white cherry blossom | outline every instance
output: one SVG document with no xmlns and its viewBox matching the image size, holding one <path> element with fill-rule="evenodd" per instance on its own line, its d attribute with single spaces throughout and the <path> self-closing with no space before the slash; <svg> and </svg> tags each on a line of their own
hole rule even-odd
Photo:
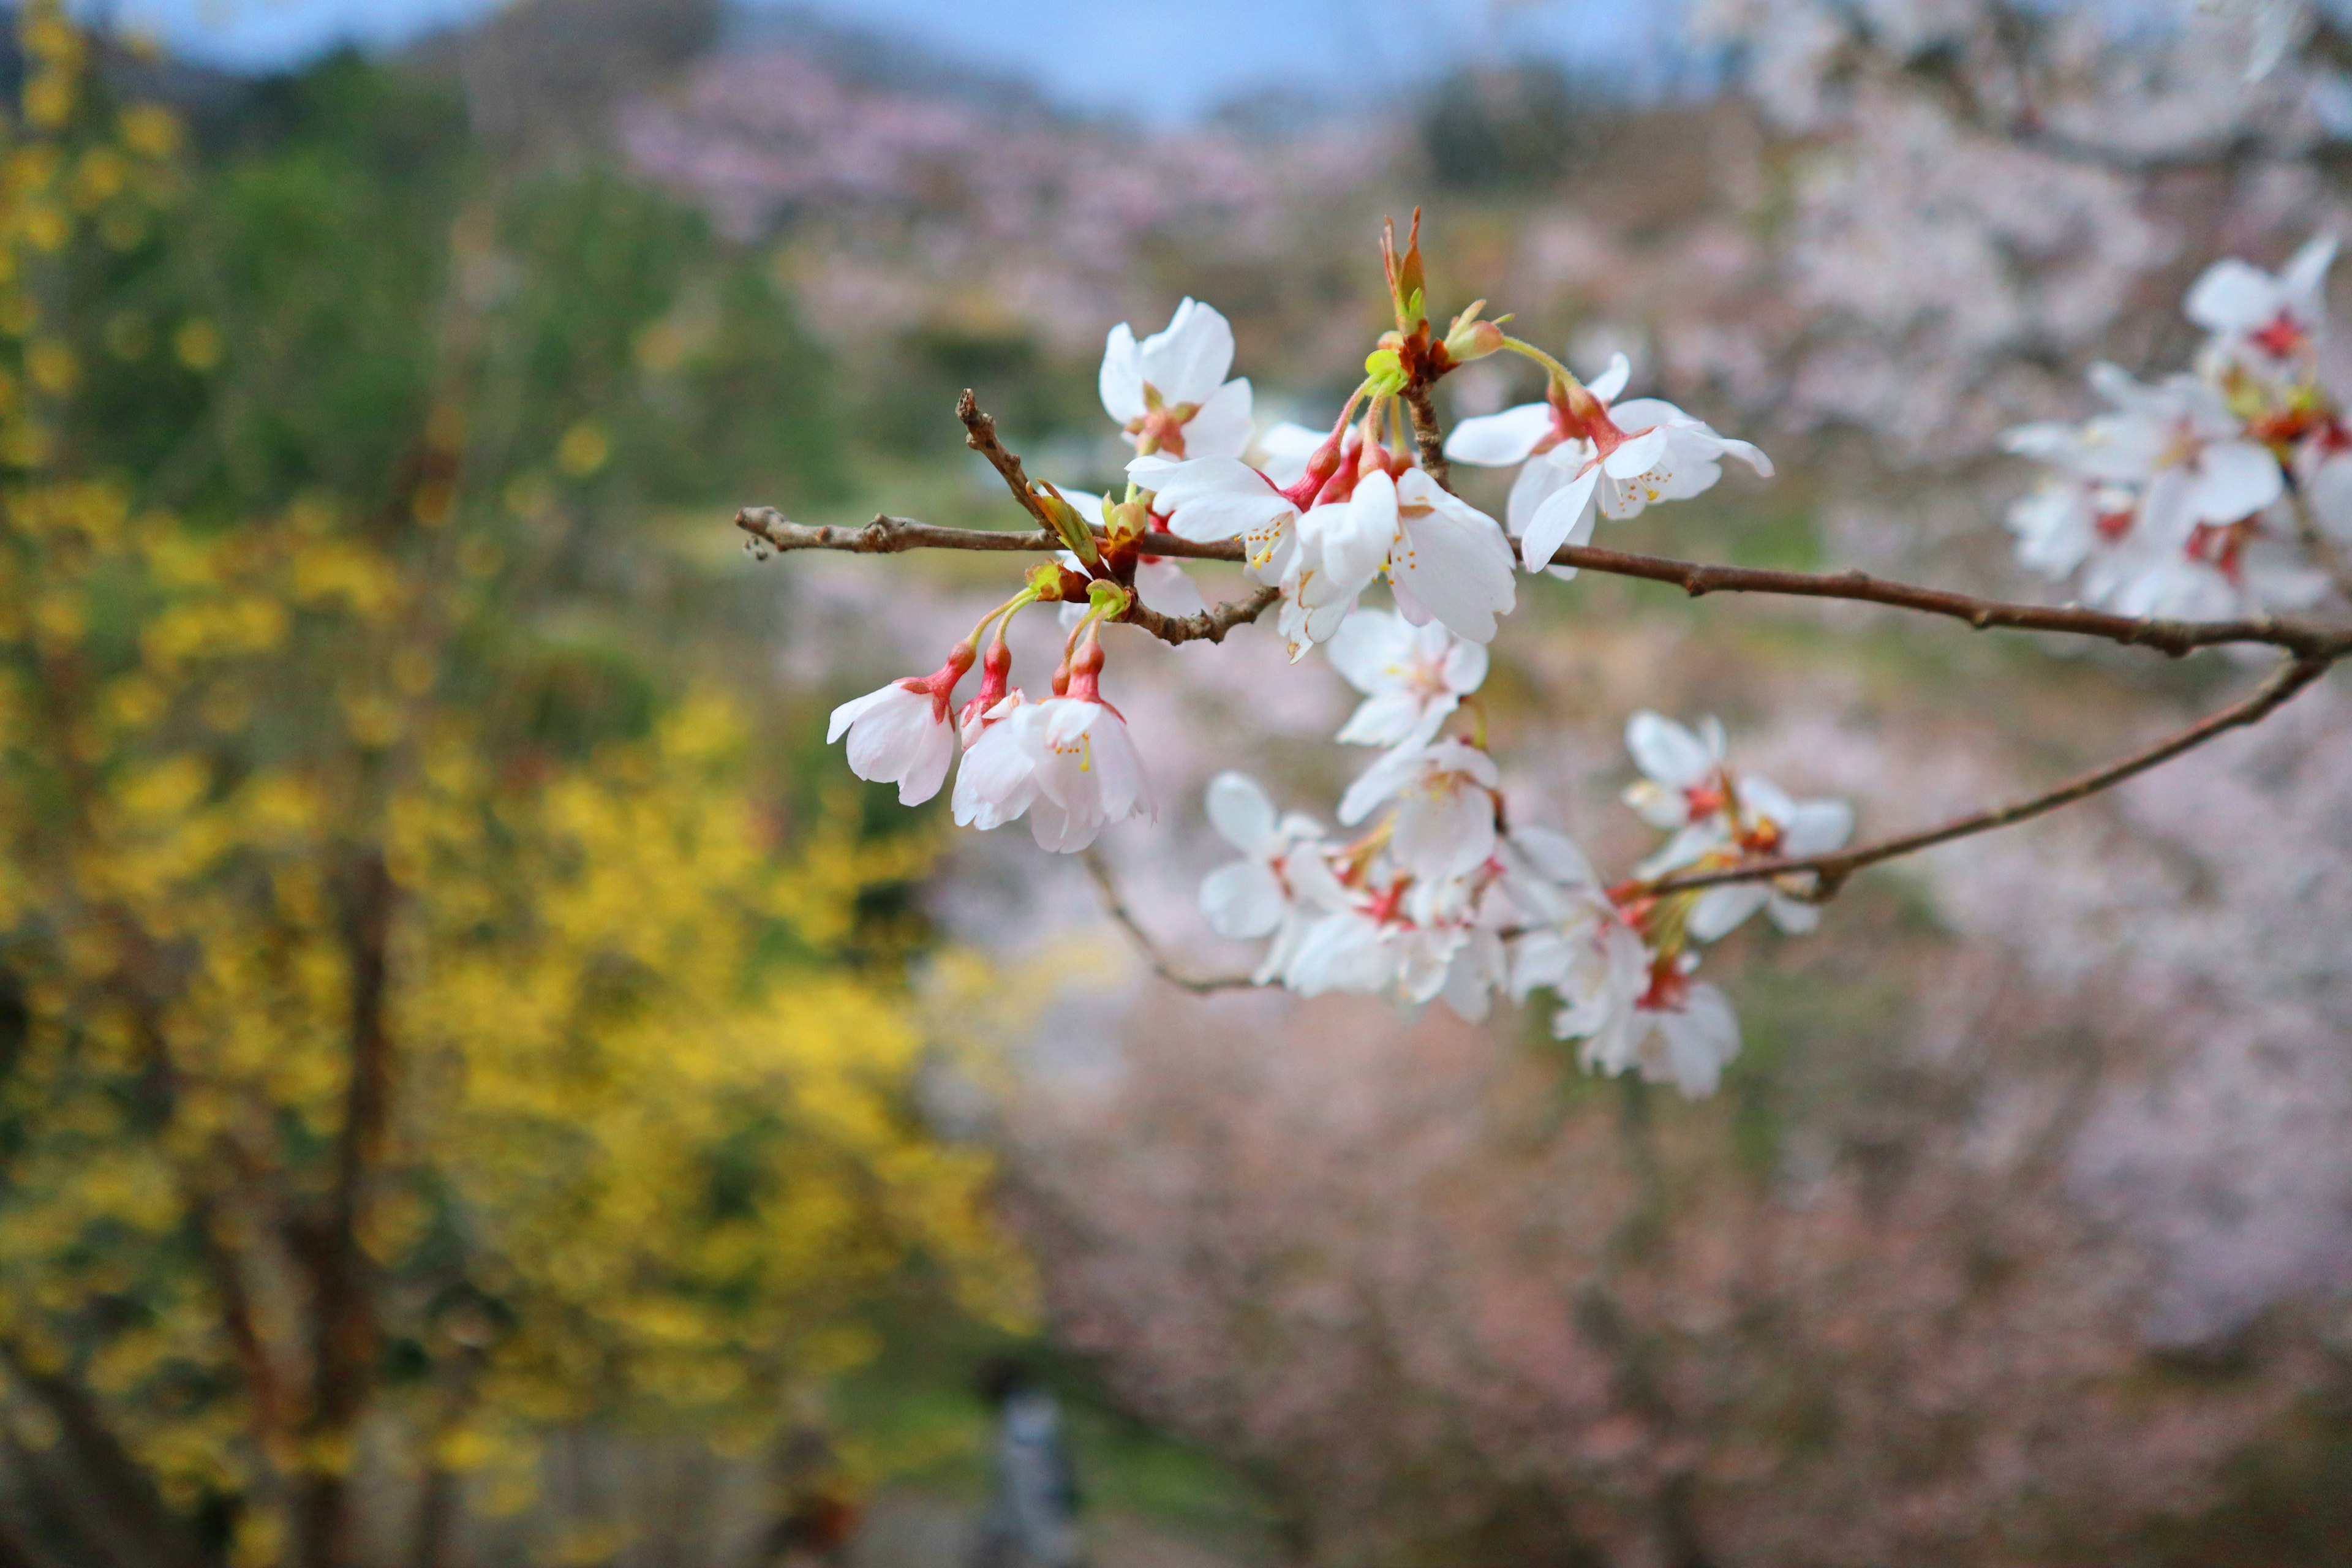
<svg viewBox="0 0 2352 1568">
<path fill-rule="evenodd" d="M 1383 746 L 1423 742 L 1432 738 L 1465 696 L 1478 689 L 1488 670 L 1486 647 L 1460 638 L 1437 623 L 1415 626 L 1395 613 L 1360 609 L 1345 620 L 1326 647 L 1334 668 L 1366 699 L 1337 735 L 1341 742 Z"/>
<path fill-rule="evenodd" d="M 1702 493 L 1720 479 L 1722 458 L 1735 455 L 1763 477 L 1773 472 L 1769 458 L 1751 444 L 1720 436 L 1707 425 L 1664 400 L 1643 398 L 1612 404 L 1630 375 L 1629 363 L 1621 353 L 1605 373 L 1584 388 L 1585 399 L 1528 405 L 1462 424 L 1446 442 L 1448 458 L 1479 466 L 1525 465 L 1514 485 L 1506 518 L 1530 571 L 1545 570 L 1562 544 L 1589 540 L 1596 512 L 1615 519 L 1634 516 L 1653 502 L 1685 499 Z"/>
<path fill-rule="evenodd" d="M 1073 658 L 1067 693 L 1039 704 L 1026 731 L 1038 790 L 1027 811 L 1034 837 L 1041 847 L 1058 852 L 1077 852 L 1091 845 L 1104 826 L 1133 817 L 1157 816 L 1144 765 L 1122 714 L 1100 698 L 1098 685 L 1103 653 L 1090 636 Z"/>
<path fill-rule="evenodd" d="M 1213 931 L 1235 940 L 1276 939 L 1255 977 L 1262 985 L 1286 970 L 1311 921 L 1347 905 L 1346 896 L 1321 858 L 1322 826 L 1298 813 L 1280 816 L 1261 787 L 1244 774 L 1228 771 L 1211 781 L 1206 800 L 1207 816 L 1214 827 L 1243 857 L 1212 872 L 1202 883 L 1199 905 Z"/>
<path fill-rule="evenodd" d="M 1443 740 L 1431 743 L 1401 747 L 1380 759 L 1350 785 L 1341 800 L 1338 818 L 1346 826 L 1361 823 L 1374 808 L 1391 800 L 1397 801 L 1388 849 L 1399 866 L 1416 877 L 1437 879 L 1465 876 L 1482 866 L 1493 855 L 1496 841 L 1494 794 L 1499 779 L 1492 757 L 1460 740 Z"/>
<path fill-rule="evenodd" d="M 2217 261 L 2194 283 L 2183 305 L 2188 319 L 2214 334 L 2213 349 L 2222 359 L 2263 373 L 2276 373 L 2307 361 L 2326 328 L 2325 282 L 2338 245 L 2334 235 L 2320 235 L 2305 244 L 2276 276 L 2235 258 Z"/>
<path fill-rule="evenodd" d="M 1017 688 L 983 712 L 971 714 L 963 726 L 964 751 L 951 800 L 956 824 L 990 831 L 1024 816 L 1035 799 L 1038 788 L 1036 763 L 1042 750 L 1038 731 L 1044 719 L 1040 705 L 1029 702 Z"/>
<path fill-rule="evenodd" d="M 901 805 L 918 805 L 938 794 L 954 755 L 955 733 L 949 718 L 952 688 L 972 663 L 970 648 L 960 647 L 948 664 L 931 677 L 908 677 L 835 708 L 828 721 L 827 744 L 847 738 L 845 756 L 854 773 L 871 782 L 898 784 Z"/>
<path fill-rule="evenodd" d="M 1225 380 L 1234 354 L 1231 326 L 1215 309 L 1189 298 L 1181 303 L 1166 329 L 1139 342 L 1124 321 L 1110 331 L 1099 374 L 1099 393 L 1104 407 L 1142 454 L 1164 453 L 1176 458 L 1240 458 L 1252 439 L 1251 387 L 1246 379 Z"/>
</svg>

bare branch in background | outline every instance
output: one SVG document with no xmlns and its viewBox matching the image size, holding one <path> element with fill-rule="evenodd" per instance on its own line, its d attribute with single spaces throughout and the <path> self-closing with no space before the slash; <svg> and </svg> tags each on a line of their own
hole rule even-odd
<svg viewBox="0 0 2352 1568">
<path fill-rule="evenodd" d="M 1108 862 L 1097 847 L 1089 847 L 1081 855 L 1106 913 L 1126 931 L 1153 972 L 1165 982 L 1195 994 L 1206 995 L 1254 987 L 1256 983 L 1250 975 L 1197 976 L 1185 973 L 1172 966 L 1152 937 L 1141 928 L 1118 889 Z"/>
</svg>

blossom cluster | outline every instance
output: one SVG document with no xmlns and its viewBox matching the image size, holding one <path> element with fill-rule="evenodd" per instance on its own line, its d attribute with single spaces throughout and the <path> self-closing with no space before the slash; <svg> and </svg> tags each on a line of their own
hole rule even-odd
<svg viewBox="0 0 2352 1568">
<path fill-rule="evenodd" d="M 1166 542 L 1240 542 L 1244 573 L 1279 595 L 1276 624 L 1295 662 L 1318 647 L 1365 698 L 1339 739 L 1383 750 L 1339 802 L 1338 821 L 1362 833 L 1342 843 L 1304 816 L 1279 816 L 1257 784 L 1229 773 L 1210 789 L 1211 820 L 1245 858 L 1208 879 L 1203 912 L 1224 935 L 1274 940 L 1255 979 L 1302 994 L 1380 992 L 1416 1005 L 1442 996 L 1465 1017 L 1483 1017 L 1495 992 L 1554 994 L 1559 1037 L 1583 1040 L 1586 1062 L 1612 1073 L 1634 1069 L 1706 1093 L 1738 1047 L 1738 1023 L 1718 990 L 1691 979 L 1696 950 L 1768 906 L 1788 930 L 1810 927 L 1814 908 L 1766 880 L 1662 893 L 1658 879 L 1830 851 L 1846 839 L 1852 814 L 1836 803 L 1797 803 L 1768 783 L 1727 771 L 1720 731 L 1639 715 L 1628 735 L 1646 778 L 1633 798 L 1646 817 L 1675 836 L 1629 882 L 1607 889 L 1569 838 L 1506 823 L 1496 770 L 1475 705 L 1468 734 L 1448 732 L 1483 682 L 1498 622 L 1516 606 L 1519 570 L 1572 576 L 1559 552 L 1589 539 L 1597 522 L 1706 490 L 1728 456 L 1769 475 L 1765 456 L 1659 399 L 1620 400 L 1630 374 L 1622 357 L 1589 384 L 1470 308 L 1440 340 L 1421 313 L 1418 247 L 1387 257 L 1399 327 L 1367 361 L 1367 376 L 1327 430 L 1255 423 L 1250 383 L 1232 376 L 1234 337 L 1219 311 L 1188 298 L 1164 330 L 1139 339 L 1126 323 L 1110 331 L 1098 376 L 1102 406 L 1134 449 L 1125 497 L 1081 498 L 1039 483 L 1029 497 L 1067 546 L 928 675 L 906 677 L 835 710 L 830 731 L 860 777 L 895 783 L 909 805 L 940 791 L 961 750 L 951 804 L 957 823 L 988 831 L 1024 816 L 1044 848 L 1085 850 L 1108 824 L 1155 812 L 1153 794 L 1125 717 L 1102 695 L 1103 628 L 1139 603 L 1165 616 L 1199 614 L 1204 601 Z M 1501 522 L 1458 498 L 1423 461 L 1404 405 L 1417 363 L 1423 373 L 1509 349 L 1548 368 L 1545 400 L 1461 425 L 1444 447 L 1452 461 L 1519 469 Z M 1037 602 L 1061 603 L 1068 638 L 1044 701 L 1013 686 L 1006 626 Z M 977 662 L 981 689 L 959 707 L 956 689 Z M 1393 608 L 1364 603 L 1380 587 Z"/>
<path fill-rule="evenodd" d="M 2308 607 L 2328 593 L 2332 551 L 2352 542 L 2352 434 L 2341 401 L 2320 381 L 2319 353 L 2326 332 L 2325 282 L 2336 241 L 2325 236 L 2308 242 L 2276 276 L 2233 258 L 2211 266 L 2187 294 L 2184 314 L 2208 335 L 2190 369 L 2147 384 L 2110 363 L 2095 366 L 2090 382 L 2110 408 L 2083 424 L 2036 423 L 2011 430 L 2006 446 L 2053 468 L 2046 484 L 2013 506 L 2010 520 L 2022 563 L 2058 581 L 2078 576 L 2084 600 L 2127 615 L 2210 619 Z"/>
<path fill-rule="evenodd" d="M 1469 737 L 1444 732 L 1486 677 L 1486 650 L 1435 624 L 1416 626 L 1392 612 L 1361 608 L 1348 617 L 1328 647 L 1334 668 L 1365 696 L 1338 739 L 1388 748 L 1344 793 L 1336 816 L 1357 835 L 1337 838 L 1311 817 L 1277 812 L 1254 780 L 1226 772 L 1208 787 L 1207 816 L 1242 858 L 1211 873 L 1201 888 L 1202 910 L 1220 935 L 1272 940 L 1254 979 L 1307 995 L 1334 992 L 1387 994 L 1412 1005 L 1440 998 L 1467 1021 L 1484 1019 L 1497 989 L 1521 1003 L 1539 990 L 1554 996 L 1553 1034 L 1579 1041 L 1587 1068 L 1676 1083 L 1687 1095 L 1709 1094 L 1740 1046 L 1737 1016 L 1719 988 L 1693 979 L 1700 945 L 1727 934 L 1762 909 L 1786 931 L 1810 931 L 1820 914 L 1796 887 L 1750 880 L 1679 891 L 1655 891 L 1659 879 L 1831 852 L 1847 841 L 1853 816 L 1842 801 L 1793 799 L 1768 780 L 1728 769 L 1722 728 L 1710 719 L 1693 729 L 1647 711 L 1630 721 L 1626 742 L 1643 775 L 1624 797 L 1644 820 L 1672 836 L 1625 883 L 1605 887 L 1579 845 L 1556 830 L 1507 824 L 1496 765 L 1475 722 Z"/>
</svg>

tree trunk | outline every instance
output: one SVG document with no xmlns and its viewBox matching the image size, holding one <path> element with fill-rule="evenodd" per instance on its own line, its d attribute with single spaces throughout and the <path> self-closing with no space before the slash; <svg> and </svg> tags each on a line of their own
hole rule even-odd
<svg viewBox="0 0 2352 1568">
<path fill-rule="evenodd" d="M 323 1220 L 296 1240 L 312 1279 L 313 1384 L 304 1435 L 303 1471 L 295 1493 L 295 1562 L 301 1568 L 352 1568 L 358 1557 L 350 1483 L 359 1426 L 373 1394 L 378 1333 L 373 1270 L 361 1239 L 370 1190 L 383 1152 L 389 1120 L 393 1060 L 386 1015 L 393 886 L 380 851 L 363 857 L 350 884 L 345 927 L 351 969 L 352 1060 L 334 1185 Z"/>
</svg>

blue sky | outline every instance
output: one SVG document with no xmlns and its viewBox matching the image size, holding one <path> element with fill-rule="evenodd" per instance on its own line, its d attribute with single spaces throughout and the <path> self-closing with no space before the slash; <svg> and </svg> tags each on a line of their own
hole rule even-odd
<svg viewBox="0 0 2352 1568">
<path fill-rule="evenodd" d="M 1538 53 L 1604 72 L 1644 73 L 1657 57 L 1652 45 L 1669 32 L 1680 0 L 803 0 L 808 8 L 834 19 L 920 39 L 935 52 L 1032 79 L 1054 99 L 1076 109 L 1121 110 L 1155 121 L 1182 120 L 1233 96 L 1290 82 L 1321 94 L 1366 97 L 1463 58 Z M 387 46 L 492 9 L 496 0 L 82 0 L 81 11 L 110 10 L 121 21 L 148 28 L 184 53 L 244 69 L 293 63 L 344 40 Z"/>
</svg>

